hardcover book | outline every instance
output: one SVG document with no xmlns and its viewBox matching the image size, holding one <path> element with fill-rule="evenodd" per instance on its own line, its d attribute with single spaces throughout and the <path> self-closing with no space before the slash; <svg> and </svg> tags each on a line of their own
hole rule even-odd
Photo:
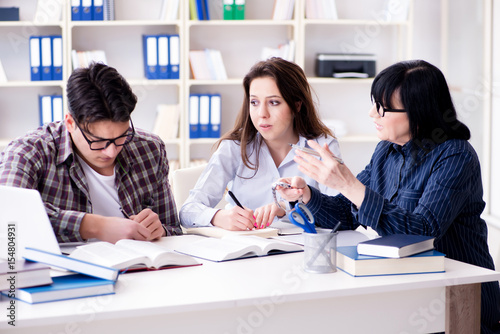
<svg viewBox="0 0 500 334">
<path fill-rule="evenodd" d="M 55 301 L 110 294 L 114 294 L 114 281 L 106 280 L 80 274 L 73 274 L 71 275 L 53 277 L 53 283 L 49 285 L 17 289 L 14 294 L 9 297 L 23 301 L 32 304 Z M 8 296 L 6 293 L 2 292 L 2 294 Z"/>
<path fill-rule="evenodd" d="M 445 255 L 435 250 L 426 251 L 412 256 L 401 258 L 392 258 L 361 255 L 357 252 L 357 246 L 344 246 L 337 248 L 337 267 L 347 273 L 353 276 L 363 276 L 386 275 L 405 274 L 428 273 L 445 272 L 444 261 Z"/>
<path fill-rule="evenodd" d="M 435 238 L 430 236 L 399 234 L 394 234 L 358 243 L 357 250 L 359 254 L 375 256 L 400 258 L 398 257 L 404 257 L 430 250 L 434 248 L 433 243 Z"/>
<path fill-rule="evenodd" d="M 44 285 L 52 283 L 52 279 L 50 273 L 50 267 L 46 265 L 34 262 L 18 260 L 13 266 L 6 261 L 4 262 L 0 262 L 0 290 L 9 290 L 11 286 L 15 286 L 16 289 L 20 288 Z"/>
<path fill-rule="evenodd" d="M 66 255 L 58 254 L 42 250 L 29 247 L 26 247 L 23 255 L 25 259 L 72 271 L 83 274 L 103 279 L 115 281 L 118 279 L 119 272 L 117 269 L 99 265 L 98 264 L 73 258 Z"/>
</svg>

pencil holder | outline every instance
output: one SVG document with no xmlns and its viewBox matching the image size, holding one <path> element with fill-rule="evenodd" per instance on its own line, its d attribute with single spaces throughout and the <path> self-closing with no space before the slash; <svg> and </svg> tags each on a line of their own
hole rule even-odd
<svg viewBox="0 0 500 334">
<path fill-rule="evenodd" d="M 304 241 L 304 271 L 311 273 L 329 273 L 336 272 L 336 243 L 338 232 L 332 233 L 319 230 L 317 233 L 303 233 Z"/>
</svg>

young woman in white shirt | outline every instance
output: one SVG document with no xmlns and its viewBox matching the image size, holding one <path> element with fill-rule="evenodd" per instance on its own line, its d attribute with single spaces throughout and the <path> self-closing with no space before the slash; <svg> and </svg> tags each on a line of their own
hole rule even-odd
<svg viewBox="0 0 500 334">
<path fill-rule="evenodd" d="M 300 175 L 306 179 L 308 184 L 327 194 L 334 195 L 339 192 L 322 185 L 300 172 L 297 163 L 293 161 L 294 149 L 288 144 L 295 144 L 301 147 L 308 147 L 307 140 L 312 139 L 322 146 L 326 143 L 333 154 L 340 158 L 340 146 L 332 133 L 319 118 L 305 74 L 297 64 L 279 58 L 272 58 L 255 64 L 243 80 L 244 94 L 243 104 L 235 122 L 233 129 L 223 135 L 216 144 L 217 148 L 179 212 L 181 223 L 184 227 L 217 226 L 230 230 L 243 230 L 268 227 L 278 217 L 285 215 L 285 211 L 274 204 L 271 188 L 274 181 L 282 177 Z M 223 210 L 214 208 L 225 194 L 226 189 L 232 192 L 244 208 L 239 207 L 226 193 L 227 205 Z"/>
</svg>

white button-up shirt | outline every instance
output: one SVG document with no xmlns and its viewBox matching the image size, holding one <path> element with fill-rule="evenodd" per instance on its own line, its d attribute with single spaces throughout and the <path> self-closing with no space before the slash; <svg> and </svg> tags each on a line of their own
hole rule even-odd
<svg viewBox="0 0 500 334">
<path fill-rule="evenodd" d="M 253 210 L 274 202 L 272 191 L 272 183 L 278 179 L 284 177 L 302 176 L 309 185 L 318 189 L 325 194 L 336 195 L 338 191 L 320 184 L 299 171 L 298 165 L 293 159 L 295 155 L 293 148 L 277 168 L 267 146 L 263 141 L 259 154 L 259 166 L 257 171 L 247 168 L 241 158 L 240 145 L 232 140 L 224 140 L 210 159 L 207 166 L 199 178 L 194 188 L 190 191 L 189 196 L 179 212 L 181 223 L 186 228 L 192 227 L 211 226 L 211 221 L 218 209 L 214 208 L 220 201 L 226 190 L 231 190 L 242 205 Z M 340 159 L 341 155 L 339 143 L 334 137 L 322 137 L 315 139 L 321 146 L 326 142 L 332 153 Z M 252 164 L 256 162 L 256 155 L 253 151 L 253 143 L 247 147 L 247 153 Z M 231 198 L 226 194 L 227 205 L 225 209 L 230 209 L 235 205 Z M 300 137 L 298 145 L 303 147 L 307 146 L 305 137 Z"/>
</svg>

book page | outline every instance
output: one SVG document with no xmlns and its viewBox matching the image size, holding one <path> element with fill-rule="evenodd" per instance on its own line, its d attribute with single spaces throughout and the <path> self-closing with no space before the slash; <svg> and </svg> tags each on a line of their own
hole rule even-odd
<svg viewBox="0 0 500 334">
<path fill-rule="evenodd" d="M 148 241 L 142 241 L 136 240 L 124 239 L 117 242 L 116 246 L 122 247 L 134 252 L 148 257 L 151 261 L 152 267 L 159 268 L 164 266 L 185 265 L 191 265 L 200 264 L 195 259 L 189 256 L 173 252 L 168 250 L 163 247 Z"/>
<path fill-rule="evenodd" d="M 260 248 L 260 251 L 258 255 L 266 255 L 273 251 L 282 251 L 286 252 L 299 251 L 303 250 L 301 246 L 296 244 L 285 242 L 274 239 L 267 239 L 256 236 L 241 236 L 232 235 L 228 236 L 224 236 L 223 240 L 232 240 L 241 244 L 249 245 L 250 246 L 254 245 Z"/>
<path fill-rule="evenodd" d="M 261 249 L 256 245 L 241 243 L 235 240 L 225 239 L 220 239 L 208 237 L 192 243 L 179 246 L 175 250 L 181 253 L 214 261 L 222 261 L 239 258 L 261 255 Z"/>
<path fill-rule="evenodd" d="M 141 254 L 122 247 L 118 247 L 108 242 L 97 242 L 77 247 L 76 250 L 71 253 L 70 257 L 118 269 L 123 269 L 136 264 L 143 264 L 148 267 L 152 266 L 151 260 Z"/>
</svg>

